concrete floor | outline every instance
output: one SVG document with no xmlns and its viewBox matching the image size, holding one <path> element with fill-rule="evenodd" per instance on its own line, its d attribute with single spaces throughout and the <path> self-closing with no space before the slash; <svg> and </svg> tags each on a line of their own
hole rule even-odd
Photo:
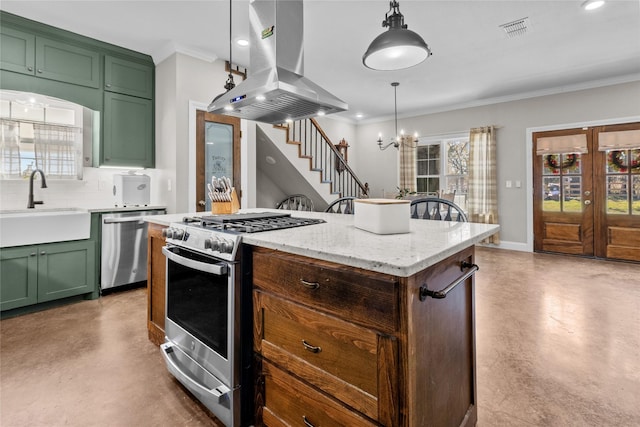
<svg viewBox="0 0 640 427">
<path fill-rule="evenodd" d="M 480 248 L 477 252 L 476 308 L 479 426 L 640 426 L 640 265 Z M 0 321 L 0 423 L 1 427 L 42 426 L 197 426 L 217 425 L 206 411 L 167 373 L 157 347 L 147 341 L 145 289 L 137 289 Z"/>
</svg>

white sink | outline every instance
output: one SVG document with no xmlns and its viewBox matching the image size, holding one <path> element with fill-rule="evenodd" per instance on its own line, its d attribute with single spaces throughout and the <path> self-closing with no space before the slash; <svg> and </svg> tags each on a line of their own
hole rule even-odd
<svg viewBox="0 0 640 427">
<path fill-rule="evenodd" d="M 7 247 L 73 240 L 88 239 L 90 235 L 90 213 L 86 210 L 71 208 L 64 208 L 60 209 L 31 209 L 8 211 L 0 211 L 0 247 Z"/>
</svg>

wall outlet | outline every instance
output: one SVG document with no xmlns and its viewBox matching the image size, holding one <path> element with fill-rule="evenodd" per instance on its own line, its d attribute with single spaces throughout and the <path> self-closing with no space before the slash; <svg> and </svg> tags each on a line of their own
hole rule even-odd
<svg viewBox="0 0 640 427">
<path fill-rule="evenodd" d="M 521 188 L 521 182 L 520 180 L 516 180 L 515 183 L 515 187 L 517 188 Z"/>
</svg>

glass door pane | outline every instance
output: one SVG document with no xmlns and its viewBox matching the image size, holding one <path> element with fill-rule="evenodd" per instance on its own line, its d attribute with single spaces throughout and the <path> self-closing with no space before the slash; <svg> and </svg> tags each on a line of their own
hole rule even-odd
<svg viewBox="0 0 640 427">
<path fill-rule="evenodd" d="M 233 171 L 233 125 L 213 122 L 205 122 L 205 187 L 204 192 L 208 195 L 207 183 L 211 183 L 212 176 L 219 178 L 224 176 L 234 182 Z M 211 200 L 206 196 L 206 210 L 211 211 Z"/>
</svg>

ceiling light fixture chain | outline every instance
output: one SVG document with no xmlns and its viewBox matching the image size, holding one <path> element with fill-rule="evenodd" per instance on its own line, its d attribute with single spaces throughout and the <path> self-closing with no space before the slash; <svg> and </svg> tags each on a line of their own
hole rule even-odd
<svg viewBox="0 0 640 427">
<path fill-rule="evenodd" d="M 227 92 L 234 88 L 235 84 L 232 72 L 231 71 L 233 65 L 232 58 L 232 0 L 229 0 L 229 66 L 230 72 L 229 70 L 228 78 L 224 86 Z"/>
</svg>

